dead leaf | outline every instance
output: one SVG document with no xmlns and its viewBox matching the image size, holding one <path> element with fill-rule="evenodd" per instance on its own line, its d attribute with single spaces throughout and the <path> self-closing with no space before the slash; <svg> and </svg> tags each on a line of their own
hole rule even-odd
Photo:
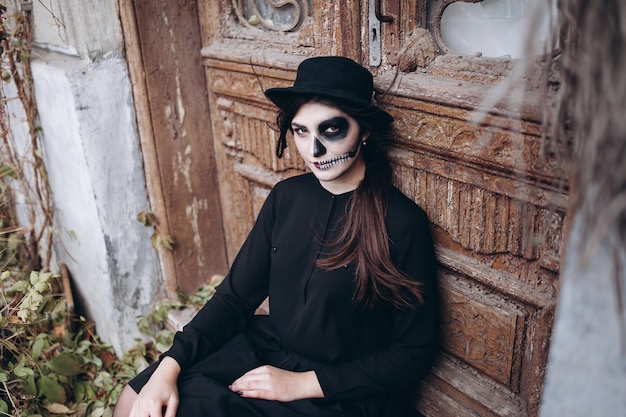
<svg viewBox="0 0 626 417">
<path fill-rule="evenodd" d="M 75 413 L 75 410 L 72 410 L 63 404 L 57 403 L 52 403 L 44 406 L 45 409 L 51 413 L 56 414 L 63 414 L 67 415 Z"/>
</svg>

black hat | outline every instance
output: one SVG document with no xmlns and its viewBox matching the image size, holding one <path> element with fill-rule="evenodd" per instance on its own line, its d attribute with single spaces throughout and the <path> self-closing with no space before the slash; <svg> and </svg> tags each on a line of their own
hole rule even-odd
<svg viewBox="0 0 626 417">
<path fill-rule="evenodd" d="M 284 108 L 297 96 L 304 94 L 316 95 L 331 98 L 358 107 L 371 113 L 371 116 L 379 116 L 391 122 L 394 118 L 375 104 L 373 100 L 374 91 L 372 74 L 365 68 L 351 59 L 337 56 L 325 56 L 309 58 L 301 62 L 297 70 L 296 79 L 293 86 L 282 88 L 270 88 L 265 91 L 265 96 L 280 108 Z"/>
</svg>

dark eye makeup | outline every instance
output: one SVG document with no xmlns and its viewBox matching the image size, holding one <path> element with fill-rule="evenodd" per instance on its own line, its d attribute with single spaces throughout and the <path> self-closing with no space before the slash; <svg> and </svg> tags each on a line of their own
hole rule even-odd
<svg viewBox="0 0 626 417">
<path fill-rule="evenodd" d="M 320 135 L 326 139 L 331 141 L 344 139 L 347 136 L 350 125 L 348 120 L 344 117 L 340 116 L 337 116 L 322 122 L 319 124 L 318 129 Z"/>
</svg>

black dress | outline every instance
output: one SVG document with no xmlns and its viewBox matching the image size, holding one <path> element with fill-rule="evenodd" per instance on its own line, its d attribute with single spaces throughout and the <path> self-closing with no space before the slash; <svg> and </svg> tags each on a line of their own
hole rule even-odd
<svg viewBox="0 0 626 417">
<path fill-rule="evenodd" d="M 311 173 L 279 182 L 269 195 L 250 234 L 235 259 L 229 273 L 213 297 L 175 337 L 173 347 L 163 355 L 173 357 L 183 369 L 178 381 L 180 401 L 178 417 L 211 416 L 348 416 L 395 417 L 408 415 L 408 389 L 428 372 L 433 363 L 437 342 L 437 301 L 436 262 L 427 218 L 422 209 L 395 188 L 391 192 L 386 222 L 388 230 L 392 260 L 406 274 L 423 283 L 424 304 L 409 310 L 398 311 L 385 304 L 371 311 L 355 308 L 352 299 L 354 288 L 352 264 L 329 272 L 314 265 L 323 248 L 323 242 L 337 235 L 345 220 L 345 209 L 353 193 L 334 195 L 325 190 Z M 226 387 L 244 373 L 263 364 L 294 371 L 315 370 L 325 398 L 301 400 L 287 403 L 243 398 Z M 131 385 L 138 393 L 154 370 L 153 365 L 133 380 Z M 253 316 L 255 309 L 269 294 L 270 316 Z"/>
</svg>

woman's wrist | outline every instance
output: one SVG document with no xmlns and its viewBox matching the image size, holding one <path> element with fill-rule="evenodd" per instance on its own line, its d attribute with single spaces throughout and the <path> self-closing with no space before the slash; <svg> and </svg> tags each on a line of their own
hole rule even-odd
<svg viewBox="0 0 626 417">
<path fill-rule="evenodd" d="M 166 379 L 176 381 L 181 371 L 180 365 L 178 363 L 173 357 L 165 356 L 161 361 L 154 373 L 155 375 L 158 374 L 159 379 Z"/>
<path fill-rule="evenodd" d="M 306 398 L 324 398 L 324 394 L 316 374 L 315 371 L 308 371 L 303 373 L 304 389 L 307 393 Z"/>
</svg>

